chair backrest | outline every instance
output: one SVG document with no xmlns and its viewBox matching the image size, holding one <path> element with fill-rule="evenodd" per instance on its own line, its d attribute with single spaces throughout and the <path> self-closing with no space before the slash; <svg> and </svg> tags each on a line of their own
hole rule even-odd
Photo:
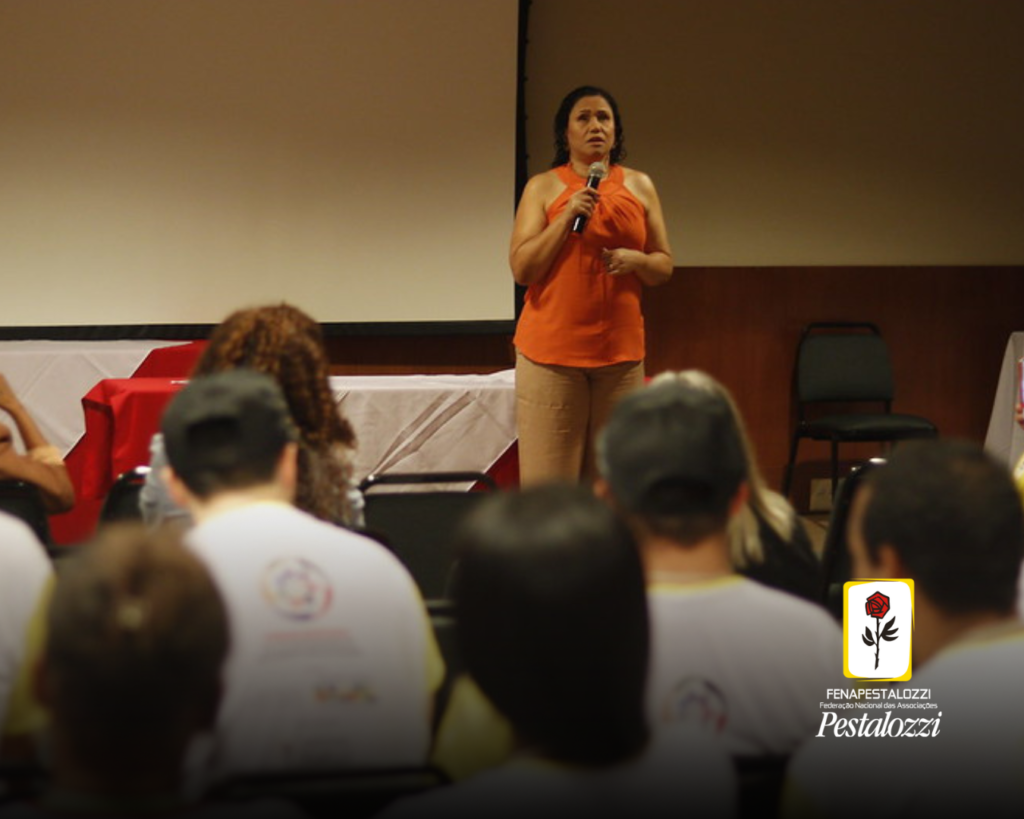
<svg viewBox="0 0 1024 819">
<path fill-rule="evenodd" d="M 39 490 L 35 485 L 19 480 L 0 480 L 0 510 L 20 519 L 30 527 L 44 546 L 49 547 L 51 542 L 48 513 Z"/>
<path fill-rule="evenodd" d="M 150 468 L 146 466 L 138 466 L 121 474 L 114 482 L 103 504 L 99 518 L 103 522 L 128 521 L 135 521 L 143 519 L 139 504 L 139 496 L 144 484 Z"/>
<path fill-rule="evenodd" d="M 847 402 L 874 401 L 891 402 L 894 394 L 893 376 L 887 347 L 876 325 L 868 323 L 816 323 L 806 326 L 799 345 L 796 375 L 796 391 L 799 402 Z"/>
<path fill-rule="evenodd" d="M 453 490 L 398 492 L 370 491 L 381 485 L 475 483 L 492 489 L 496 488 L 494 481 L 482 472 L 439 472 L 435 473 L 394 473 L 369 477 L 360 484 L 365 500 L 364 518 L 367 530 L 384 536 L 380 539 L 402 560 L 419 586 L 424 599 L 446 598 L 454 557 L 452 540 L 459 523 L 489 493 Z"/>
<path fill-rule="evenodd" d="M 884 459 L 874 458 L 854 468 L 840 484 L 834 500 L 822 553 L 822 571 L 823 585 L 821 601 L 837 619 L 842 620 L 842 586 L 850 578 L 851 571 L 847 546 L 847 528 L 853 499 L 862 482 L 870 472 L 885 463 Z"/>
</svg>

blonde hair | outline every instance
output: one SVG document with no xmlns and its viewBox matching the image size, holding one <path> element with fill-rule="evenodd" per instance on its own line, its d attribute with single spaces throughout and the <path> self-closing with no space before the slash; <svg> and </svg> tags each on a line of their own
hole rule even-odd
<svg viewBox="0 0 1024 819">
<path fill-rule="evenodd" d="M 783 540 L 790 540 L 796 521 L 792 507 L 783 496 L 769 489 L 760 469 L 741 414 L 733 397 L 726 387 L 703 370 L 691 370 L 663 372 L 651 380 L 652 385 L 669 381 L 677 381 L 724 399 L 728 405 L 743 448 L 747 466 L 748 499 L 742 510 L 731 519 L 728 531 L 731 559 L 735 568 L 742 569 L 754 563 L 763 563 L 765 556 L 759 533 L 759 518 Z"/>
</svg>

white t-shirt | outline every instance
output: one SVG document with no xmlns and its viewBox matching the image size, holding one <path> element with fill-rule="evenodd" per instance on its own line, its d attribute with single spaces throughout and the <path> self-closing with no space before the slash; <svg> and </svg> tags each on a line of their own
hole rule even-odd
<svg viewBox="0 0 1024 819">
<path fill-rule="evenodd" d="M 28 526 L 20 520 L 0 511 L 0 728 L 5 724 L 9 699 L 25 656 L 28 624 L 39 603 L 41 593 L 52 572 L 51 563 L 44 549 Z"/>
<path fill-rule="evenodd" d="M 1024 811 L 1024 698 L 1020 695 L 1024 672 L 1024 626 L 977 631 L 940 652 L 898 688 L 914 690 L 915 699 L 904 700 L 911 705 L 934 704 L 935 708 L 888 707 L 867 712 L 868 719 L 883 718 L 888 710 L 890 721 L 901 720 L 899 732 L 915 736 L 859 737 L 835 736 L 834 731 L 824 730 L 822 737 L 812 737 L 794 757 L 787 772 L 785 814 L 789 816 L 883 817 L 924 816 L 1021 816 Z M 840 716 L 857 720 L 862 714 L 846 712 Z M 906 723 L 913 718 L 919 722 L 912 727 Z M 932 720 L 922 728 L 921 719 Z"/>
<path fill-rule="evenodd" d="M 381 816 L 385 819 L 508 817 L 516 819 L 560 819 L 618 817 L 730 817 L 735 815 L 737 787 L 734 768 L 722 744 L 704 731 L 676 725 L 654 735 L 648 747 L 637 760 L 608 768 L 581 770 L 529 757 L 520 757 L 454 785 L 442 787 L 427 794 L 397 802 Z"/>
<path fill-rule="evenodd" d="M 653 583 L 648 589 L 652 635 L 651 668 L 648 683 L 648 716 L 653 728 L 675 722 L 699 723 L 719 734 L 732 755 L 748 756 L 789 754 L 817 730 L 820 719 L 819 703 L 826 698 L 826 690 L 844 683 L 841 629 L 825 610 L 798 598 L 735 575 L 698 584 Z"/>
<path fill-rule="evenodd" d="M 193 528 L 187 541 L 208 565 L 225 598 L 231 624 L 231 647 L 217 732 L 216 767 L 220 773 L 294 769 L 386 767 L 423 764 L 428 753 L 433 692 L 444 670 L 417 587 L 401 563 L 379 543 L 316 519 L 284 503 L 256 503 L 221 513 Z"/>
</svg>

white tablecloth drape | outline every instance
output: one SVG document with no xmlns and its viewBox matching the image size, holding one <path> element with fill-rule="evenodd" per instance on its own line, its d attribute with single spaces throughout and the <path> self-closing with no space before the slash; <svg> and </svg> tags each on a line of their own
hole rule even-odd
<svg viewBox="0 0 1024 819">
<path fill-rule="evenodd" d="M 352 424 L 358 436 L 355 467 L 356 481 L 374 473 L 392 472 L 487 471 L 516 440 L 514 385 L 514 370 L 508 370 L 488 375 L 339 376 L 331 378 L 331 386 L 341 411 Z"/>
<path fill-rule="evenodd" d="M 357 481 L 375 472 L 487 471 L 516 440 L 513 369 L 486 375 L 407 375 L 337 376 L 329 379 L 340 411 L 351 421 L 358 437 L 355 468 Z M 136 340 L 128 341 L 0 341 L 0 369 L 50 441 L 66 455 L 85 433 L 82 399 L 100 380 L 129 378 L 153 350 L 186 342 Z"/>
<path fill-rule="evenodd" d="M 31 341 L 0 341 L 0 370 L 49 441 L 66 455 L 84 434 L 85 429 L 81 398 L 102 379 L 130 377 L 153 350 L 189 342 L 146 340 L 88 341 Z M 17 430 L 4 413 L 0 413 L 14 432 L 16 447 L 24 448 Z"/>
</svg>

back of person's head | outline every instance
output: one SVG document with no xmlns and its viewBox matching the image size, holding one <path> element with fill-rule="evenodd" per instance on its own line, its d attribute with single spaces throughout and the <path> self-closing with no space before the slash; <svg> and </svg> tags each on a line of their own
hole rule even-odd
<svg viewBox="0 0 1024 819">
<path fill-rule="evenodd" d="M 193 495 L 204 500 L 224 491 L 244 489 L 274 482 L 284 448 L 297 437 L 290 415 L 279 386 L 271 377 L 250 370 L 238 369 L 194 379 L 175 395 L 163 415 L 161 425 L 168 462 L 175 473 Z"/>
<path fill-rule="evenodd" d="M 685 546 L 726 531 L 732 505 L 747 476 L 747 462 L 743 443 L 729 405 L 723 396 L 675 379 L 647 386 L 623 398 L 615 407 L 597 442 L 598 467 L 618 507 L 651 534 L 669 539 Z"/>
<path fill-rule="evenodd" d="M 870 559 L 876 559 L 880 548 L 887 544 L 899 555 L 918 592 L 926 595 L 933 604 L 951 615 L 986 612 L 1011 613 L 1016 603 L 1018 573 L 1024 553 L 1024 518 L 1020 497 L 1007 470 L 975 444 L 962 441 L 942 440 L 901 444 L 885 465 L 870 472 L 863 489 L 866 501 L 861 520 L 861 534 Z"/>
<path fill-rule="evenodd" d="M 150 532 L 138 525 L 120 524 L 101 530 L 96 540 L 64 560 L 48 613 L 48 631 L 41 682 L 43 697 L 52 710 L 55 735 L 77 768 L 129 787 L 131 775 L 165 768 L 168 775 L 176 774 L 186 744 L 192 735 L 213 725 L 220 691 L 220 676 L 229 641 L 225 606 L 205 567 L 182 544 L 173 530 Z"/>
<path fill-rule="evenodd" d="M 466 521 L 458 538 L 459 569 L 455 586 L 460 645 L 467 668 L 482 690 L 512 724 L 521 742 L 548 758 L 571 764 L 597 767 L 617 763 L 640 751 L 647 739 L 643 702 L 648 653 L 648 624 L 643 575 L 637 550 L 629 530 L 591 493 L 579 487 L 552 485 L 488 498 Z"/>
<path fill-rule="evenodd" d="M 306 313 L 290 304 L 283 303 L 235 311 L 215 328 L 203 353 L 195 365 L 193 378 L 239 368 L 244 368 L 267 374 L 276 380 L 284 393 L 291 414 L 304 442 L 314 447 L 322 447 L 335 443 L 354 446 L 355 436 L 351 426 L 339 413 L 329 387 L 329 362 L 320 325 Z"/>
<path fill-rule="evenodd" d="M 658 385 L 666 382 L 677 381 L 719 397 L 728 405 L 743 450 L 747 468 L 746 480 L 749 488 L 748 502 L 740 512 L 731 519 L 729 529 L 731 558 L 734 565 L 739 568 L 763 562 L 765 555 L 760 534 L 760 519 L 783 540 L 788 542 L 797 523 L 795 513 L 788 501 L 781 495 L 769 489 L 761 471 L 742 413 L 728 388 L 708 373 L 695 369 L 689 370 L 663 372 L 652 379 L 651 384 Z"/>
</svg>

